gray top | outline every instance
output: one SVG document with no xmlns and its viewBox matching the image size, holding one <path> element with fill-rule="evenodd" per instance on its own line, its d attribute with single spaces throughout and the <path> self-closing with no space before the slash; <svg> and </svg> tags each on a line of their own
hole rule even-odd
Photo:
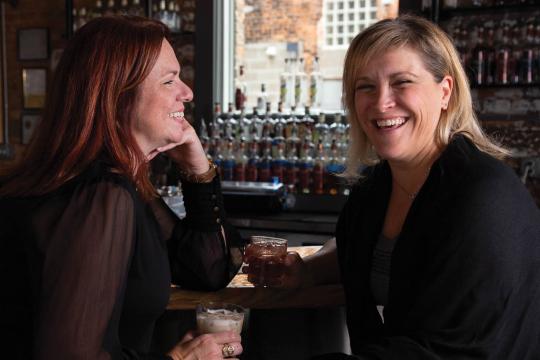
<svg viewBox="0 0 540 360">
<path fill-rule="evenodd" d="M 391 265 L 391 256 L 397 238 L 391 239 L 388 238 L 381 233 L 378 238 L 373 254 L 371 272 L 371 290 L 376 304 L 385 306 L 387 304 L 390 273 Z"/>
</svg>

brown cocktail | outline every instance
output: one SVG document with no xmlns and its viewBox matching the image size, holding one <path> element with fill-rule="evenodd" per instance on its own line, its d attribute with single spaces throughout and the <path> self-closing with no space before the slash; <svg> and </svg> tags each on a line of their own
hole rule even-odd
<svg viewBox="0 0 540 360">
<path fill-rule="evenodd" d="M 284 263 L 287 253 L 287 239 L 262 236 L 252 236 L 250 244 L 246 248 L 244 255 L 244 262 L 249 266 L 248 276 L 248 280 L 256 286 L 279 286 L 284 269 Z"/>
</svg>

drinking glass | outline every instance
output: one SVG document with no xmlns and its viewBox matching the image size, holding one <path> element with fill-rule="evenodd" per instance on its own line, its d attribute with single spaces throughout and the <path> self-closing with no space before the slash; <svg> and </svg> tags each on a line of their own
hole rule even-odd
<svg viewBox="0 0 540 360">
<path fill-rule="evenodd" d="M 241 333 L 244 319 L 245 309 L 238 305 L 226 303 L 212 302 L 197 304 L 196 311 L 197 330 L 200 334 L 209 333 L 214 333 L 228 331 L 233 331 L 239 334 Z"/>
<path fill-rule="evenodd" d="M 244 262 L 249 266 L 248 277 L 248 281 L 252 283 L 256 286 L 261 286 L 266 287 L 279 285 L 284 271 L 284 263 L 287 253 L 287 239 L 263 236 L 252 236 L 250 243 L 246 248 L 244 255 Z"/>
</svg>

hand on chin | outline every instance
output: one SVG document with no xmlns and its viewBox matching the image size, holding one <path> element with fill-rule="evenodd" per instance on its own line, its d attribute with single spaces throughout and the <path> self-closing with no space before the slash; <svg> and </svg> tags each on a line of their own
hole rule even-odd
<svg viewBox="0 0 540 360">
<path fill-rule="evenodd" d="M 170 150 L 181 144 L 182 143 L 169 143 L 167 145 L 153 149 L 146 157 L 147 161 L 149 161 L 151 160 L 160 153 Z"/>
</svg>

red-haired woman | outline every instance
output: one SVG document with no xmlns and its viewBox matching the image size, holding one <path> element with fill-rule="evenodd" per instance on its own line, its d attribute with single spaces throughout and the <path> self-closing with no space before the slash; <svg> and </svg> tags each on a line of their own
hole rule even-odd
<svg viewBox="0 0 540 360">
<path fill-rule="evenodd" d="M 187 288 L 212 290 L 225 286 L 238 268 L 240 238 L 226 224 L 218 178 L 214 168 L 209 164 L 195 131 L 183 117 L 184 103 L 192 100 L 192 91 L 180 80 L 180 66 L 169 42 L 167 28 L 157 21 L 136 17 L 105 17 L 91 21 L 77 32 L 66 48 L 57 69 L 42 124 L 21 162 L 2 174 L 0 192 L 1 281 L 3 286 L 1 325 L 16 352 L 10 359 L 108 359 L 133 358 L 142 359 L 221 359 L 226 355 L 235 356 L 242 352 L 239 335 L 227 332 L 195 337 L 190 333 L 166 355 L 152 355 L 148 353 L 155 321 L 162 314 L 168 301 L 171 281 Z M 184 173 L 183 192 L 187 215 L 184 220 L 177 219 L 157 195 L 148 179 L 148 160 L 165 151 Z"/>
</svg>

